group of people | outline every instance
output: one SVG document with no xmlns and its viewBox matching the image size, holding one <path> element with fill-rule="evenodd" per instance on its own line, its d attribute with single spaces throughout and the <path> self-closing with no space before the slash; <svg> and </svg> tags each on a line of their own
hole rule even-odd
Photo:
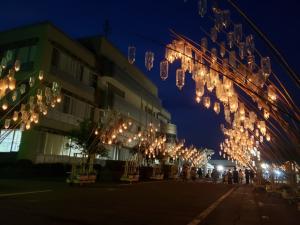
<svg viewBox="0 0 300 225">
<path fill-rule="evenodd" d="M 237 170 L 236 166 L 234 169 L 225 170 L 221 175 L 221 176 L 223 183 L 234 184 L 241 184 L 245 183 L 248 184 L 253 183 L 254 175 L 254 171 L 246 168 L 244 171 L 241 169 Z M 198 178 L 197 177 L 201 179 L 203 176 L 202 170 L 201 168 L 191 167 L 186 164 L 184 164 L 180 175 L 183 180 L 189 180 L 187 179 L 195 180 Z M 207 178 L 211 178 L 214 183 L 218 182 L 220 178 L 220 174 L 217 169 L 213 169 L 211 173 L 208 172 L 204 177 Z"/>
<path fill-rule="evenodd" d="M 230 168 L 228 171 L 224 171 L 222 175 L 223 183 L 234 184 L 243 184 L 244 182 L 244 178 L 246 184 L 253 183 L 254 175 L 254 171 L 246 168 L 243 173 L 242 169 L 237 170 L 235 166 L 232 172 Z"/>
</svg>

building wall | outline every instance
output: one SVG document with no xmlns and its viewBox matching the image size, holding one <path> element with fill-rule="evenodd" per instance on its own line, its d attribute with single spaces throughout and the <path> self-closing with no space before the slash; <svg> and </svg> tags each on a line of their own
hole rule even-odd
<svg viewBox="0 0 300 225">
<path fill-rule="evenodd" d="M 141 126 L 146 126 L 150 121 L 158 126 L 169 123 L 171 119 L 170 113 L 162 107 L 156 86 L 140 71 L 134 66 L 128 63 L 127 59 L 109 42 L 103 38 L 92 39 L 93 49 L 89 48 L 90 40 L 86 42 L 80 42 L 71 39 L 57 28 L 47 22 L 41 24 L 15 29 L 0 33 L 0 54 L 8 49 L 19 48 L 24 52 L 23 46 L 29 46 L 34 49 L 34 55 L 27 54 L 31 66 L 22 68 L 17 76 L 23 77 L 27 74 L 36 73 L 42 69 L 45 73 L 45 85 L 50 85 L 54 80 L 62 86 L 62 103 L 49 111 L 46 117 L 41 118 L 40 123 L 31 130 L 22 133 L 18 156 L 19 159 L 28 159 L 35 161 L 38 155 L 40 160 L 42 155 L 49 155 L 72 156 L 76 151 L 65 148 L 69 140 L 66 136 L 69 131 L 78 127 L 78 121 L 89 118 L 95 122 L 99 120 L 101 109 L 109 107 L 130 116 Z M 113 147 L 110 152 L 110 157 L 117 160 L 125 160 L 131 155 L 127 149 L 117 149 Z M 17 50 L 16 57 L 22 56 Z"/>
</svg>

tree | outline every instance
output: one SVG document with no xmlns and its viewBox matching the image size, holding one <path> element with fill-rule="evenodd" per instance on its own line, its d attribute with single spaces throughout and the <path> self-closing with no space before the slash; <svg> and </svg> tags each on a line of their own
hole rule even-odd
<svg viewBox="0 0 300 225">
<path fill-rule="evenodd" d="M 94 133 L 96 129 L 97 128 L 95 123 L 94 123 L 88 119 L 85 119 L 79 122 L 79 127 L 80 128 L 71 130 L 69 134 L 69 138 L 71 139 L 71 142 L 67 144 L 67 148 L 73 148 L 80 151 L 88 156 L 87 161 L 87 165 L 89 164 L 91 157 L 93 157 L 97 155 L 102 156 L 104 157 L 108 155 L 108 151 L 105 147 L 100 140 L 100 138 L 94 134 Z"/>
</svg>

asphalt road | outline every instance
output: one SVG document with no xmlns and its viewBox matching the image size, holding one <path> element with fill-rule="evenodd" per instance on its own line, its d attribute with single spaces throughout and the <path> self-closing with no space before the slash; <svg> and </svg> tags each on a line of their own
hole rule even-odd
<svg viewBox="0 0 300 225">
<path fill-rule="evenodd" d="M 177 182 L 171 181 L 163 182 L 141 183 L 130 185 L 108 184 L 99 184 L 83 187 L 70 187 L 61 182 L 33 181 L 0 180 L 0 224 L 3 225 L 77 225 L 123 225 L 127 224 L 134 225 L 186 225 L 192 223 L 196 217 L 212 205 L 218 199 L 230 190 L 233 186 L 227 185 L 192 182 Z M 256 209 L 262 210 L 262 208 L 256 204 L 251 204 L 251 210 L 247 212 L 241 206 L 246 205 L 247 201 L 256 201 L 257 196 L 253 193 L 252 188 L 243 186 L 236 189 L 207 216 L 200 224 L 264 224 L 260 222 L 271 221 L 268 209 L 262 214 L 269 215 L 267 220 L 261 219 L 262 215 L 258 213 L 254 213 Z M 293 222 L 295 216 L 300 216 L 295 209 L 295 214 L 288 214 Z M 285 205 L 278 210 L 291 210 Z M 248 216 L 252 216 L 257 219 L 246 221 Z M 264 202 L 268 202 L 265 198 Z"/>
</svg>

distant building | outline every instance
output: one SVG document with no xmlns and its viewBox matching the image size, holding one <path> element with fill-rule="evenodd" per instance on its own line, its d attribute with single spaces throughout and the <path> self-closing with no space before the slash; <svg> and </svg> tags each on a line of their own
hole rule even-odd
<svg viewBox="0 0 300 225">
<path fill-rule="evenodd" d="M 108 108 L 117 110 L 129 116 L 142 127 L 151 122 L 159 126 L 160 132 L 167 133 L 171 139 L 176 137 L 176 126 L 171 123 L 171 115 L 162 105 L 158 95 L 157 87 L 135 66 L 128 63 L 127 58 L 105 38 L 100 36 L 75 40 L 71 38 L 50 23 L 42 23 L 4 31 L 0 33 L 0 59 L 10 50 L 13 54 L 13 59 L 21 60 L 21 76 L 27 76 L 41 70 L 45 71 L 45 78 L 46 82 L 58 81 L 62 87 L 62 103 L 50 111 L 47 116 L 42 118 L 39 124 L 29 131 L 13 130 L 7 138 L 0 143 L 0 152 L 17 153 L 17 159 L 29 159 L 36 163 L 49 162 L 66 162 L 76 151 L 72 149 L 67 149 L 65 144 L 71 141 L 67 137 L 68 132 L 78 126 L 78 121 L 88 118 L 96 122 L 99 120 L 102 111 Z M 119 149 L 115 146 L 110 149 L 109 158 L 116 160 L 125 160 L 131 155 L 128 149 Z"/>
<path fill-rule="evenodd" d="M 225 169 L 226 171 L 230 169 L 233 170 L 235 166 L 236 167 L 237 167 L 236 163 L 229 160 L 209 160 L 209 163 L 213 168 L 224 171 Z"/>
</svg>

